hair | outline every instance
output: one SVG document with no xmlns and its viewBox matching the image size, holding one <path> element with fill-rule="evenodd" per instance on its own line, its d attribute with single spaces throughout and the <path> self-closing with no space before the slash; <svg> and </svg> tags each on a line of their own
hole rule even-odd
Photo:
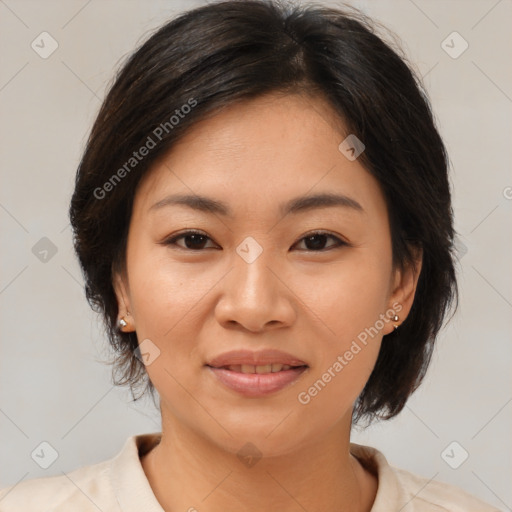
<svg viewBox="0 0 512 512">
<path fill-rule="evenodd" d="M 348 132 L 364 142 L 365 150 L 357 160 L 378 180 L 388 208 L 394 268 L 413 265 L 416 248 L 422 250 L 422 266 L 411 311 L 399 328 L 384 337 L 375 367 L 353 408 L 353 420 L 389 419 L 399 413 L 423 379 L 432 356 L 435 340 L 450 306 L 459 299 L 455 274 L 454 228 L 448 174 L 448 156 L 436 126 L 426 92 L 402 52 L 376 34 L 378 25 L 354 8 L 330 8 L 319 5 L 286 5 L 268 0 L 241 1 L 231 0 L 206 5 L 184 12 L 158 29 L 127 58 L 113 81 L 96 118 L 78 168 L 69 213 L 74 234 L 73 241 L 84 278 L 86 297 L 93 310 L 101 313 L 110 343 L 115 352 L 112 371 L 115 385 L 129 384 L 131 392 L 143 385 L 154 396 L 154 388 L 141 361 L 133 355 L 138 346 L 137 333 L 122 333 L 117 328 L 118 305 L 113 285 L 113 274 L 125 268 L 126 245 L 134 196 L 141 179 L 195 124 L 227 107 L 271 93 L 309 95 L 324 99 Z M 148 146 L 153 145 L 144 157 L 135 159 L 133 152 Z"/>
</svg>

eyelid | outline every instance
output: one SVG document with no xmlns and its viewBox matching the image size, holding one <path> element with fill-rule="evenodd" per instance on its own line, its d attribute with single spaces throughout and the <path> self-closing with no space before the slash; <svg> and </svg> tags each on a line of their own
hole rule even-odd
<svg viewBox="0 0 512 512">
<path fill-rule="evenodd" d="M 348 241 L 347 241 L 340 235 L 339 235 L 327 230 L 317 229 L 306 233 L 300 237 L 297 241 L 300 241 L 305 238 L 316 235 L 324 235 L 336 238 L 341 242 L 342 242 L 348 245 Z"/>
<path fill-rule="evenodd" d="M 338 248 L 344 246 L 350 246 L 351 244 L 342 237 L 326 230 L 317 229 L 306 233 L 299 238 L 293 243 L 292 247 L 303 241 L 306 238 L 317 235 L 324 235 L 336 240 L 336 244 L 333 246 L 315 251 L 306 249 L 302 251 L 322 253 L 334 248 Z M 174 245 L 180 249 L 191 252 L 201 252 L 206 249 L 201 249 L 195 250 L 180 246 L 176 244 L 176 241 L 189 235 L 195 234 L 203 236 L 215 243 L 213 239 L 206 233 L 200 230 L 190 228 L 174 234 L 171 236 L 166 238 L 160 243 L 165 246 Z"/>
<path fill-rule="evenodd" d="M 344 246 L 349 246 L 350 244 L 344 239 L 339 235 L 338 235 L 326 230 L 318 229 L 317 230 L 313 230 L 303 235 L 294 243 L 292 247 L 301 242 L 305 239 L 312 236 L 319 235 L 324 235 L 331 238 L 336 240 L 336 244 L 325 249 L 317 250 L 318 251 L 310 250 L 303 250 L 309 252 L 314 252 L 321 253 L 326 252 L 332 249 L 338 248 Z"/>
<path fill-rule="evenodd" d="M 194 234 L 203 236 L 212 241 L 214 240 L 206 233 L 200 230 L 190 228 L 179 232 L 167 237 L 160 242 L 160 244 L 165 245 L 176 245 L 176 241 L 189 235 L 193 235 Z M 188 249 L 177 245 L 178 248 L 189 251 L 193 251 L 192 249 Z M 197 250 L 193 252 L 200 252 L 200 250 Z"/>
</svg>

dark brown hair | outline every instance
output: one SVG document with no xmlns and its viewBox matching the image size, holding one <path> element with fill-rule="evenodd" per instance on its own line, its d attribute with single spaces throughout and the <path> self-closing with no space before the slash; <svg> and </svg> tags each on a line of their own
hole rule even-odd
<svg viewBox="0 0 512 512">
<path fill-rule="evenodd" d="M 437 336 L 449 308 L 458 296 L 454 265 L 454 233 L 446 151 L 435 124 L 425 91 L 399 49 L 395 49 L 376 34 L 376 25 L 358 11 L 314 5 L 290 6 L 267 0 L 246 1 L 234 0 L 212 3 L 183 13 L 160 28 L 129 57 L 118 73 L 99 111 L 79 166 L 69 212 L 74 234 L 74 245 L 83 271 L 87 299 L 94 310 L 101 312 L 110 342 L 116 352 L 113 369 L 115 384 L 129 384 L 132 394 L 136 386 L 145 385 L 155 397 L 144 366 L 134 354 L 138 344 L 136 333 L 121 333 L 117 328 L 118 307 L 112 283 L 113 272 L 123 267 L 133 200 L 138 183 L 151 168 L 194 124 L 224 107 L 270 93 L 318 95 L 325 99 L 350 134 L 356 135 L 366 146 L 358 161 L 379 181 L 388 206 L 394 265 L 413 264 L 414 247 L 423 249 L 422 267 L 412 309 L 399 329 L 385 337 L 373 372 L 354 406 L 354 420 L 392 417 L 400 412 L 425 375 Z M 154 144 L 144 157 L 131 160 L 138 149 L 149 145 L 149 138 Z"/>
</svg>

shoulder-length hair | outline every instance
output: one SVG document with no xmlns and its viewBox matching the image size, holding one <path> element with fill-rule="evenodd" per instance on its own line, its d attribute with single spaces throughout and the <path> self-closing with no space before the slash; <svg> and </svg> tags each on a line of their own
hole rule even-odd
<svg viewBox="0 0 512 512">
<path fill-rule="evenodd" d="M 244 1 L 234 0 L 210 4 L 183 13 L 157 30 L 124 63 L 110 88 L 92 128 L 77 174 L 69 212 L 74 235 L 74 245 L 85 279 L 86 296 L 92 308 L 102 314 L 109 340 L 116 352 L 113 364 L 114 384 L 129 384 L 131 390 L 145 384 L 153 396 L 154 388 L 141 361 L 133 355 L 138 345 L 137 334 L 120 332 L 117 327 L 118 306 L 112 282 L 113 274 L 123 267 L 133 200 L 137 185 L 159 157 L 165 155 L 181 137 L 197 123 L 226 106 L 270 93 L 317 95 L 325 99 L 350 134 L 363 141 L 365 148 L 358 161 L 378 180 L 388 207 L 394 266 L 414 265 L 414 248 L 421 248 L 424 259 L 411 312 L 398 330 L 385 336 L 373 372 L 354 406 L 354 419 L 391 418 L 401 411 L 411 393 L 419 386 L 428 367 L 437 333 L 454 298 L 459 302 L 454 266 L 454 230 L 448 174 L 448 156 L 436 127 L 425 90 L 400 51 L 377 35 L 374 23 L 358 11 L 314 5 L 290 6 L 267 0 Z"/>
</svg>

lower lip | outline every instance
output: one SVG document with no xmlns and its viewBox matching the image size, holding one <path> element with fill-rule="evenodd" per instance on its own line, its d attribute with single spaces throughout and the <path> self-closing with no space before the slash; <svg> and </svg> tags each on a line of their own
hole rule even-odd
<svg viewBox="0 0 512 512">
<path fill-rule="evenodd" d="M 246 374 L 229 370 L 224 368 L 215 368 L 207 366 L 215 376 L 227 387 L 245 396 L 252 397 L 259 397 L 269 395 L 282 389 L 294 382 L 304 373 L 307 368 L 306 366 L 285 370 L 273 373 L 259 374 Z"/>
</svg>

